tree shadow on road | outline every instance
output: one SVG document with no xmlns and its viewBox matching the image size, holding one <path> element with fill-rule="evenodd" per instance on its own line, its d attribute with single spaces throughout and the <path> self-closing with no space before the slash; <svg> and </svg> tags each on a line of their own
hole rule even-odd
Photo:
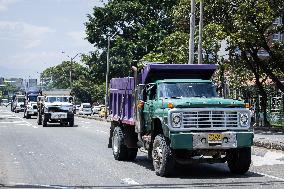
<svg viewBox="0 0 284 189">
<path fill-rule="evenodd" d="M 191 179 L 212 179 L 233 178 L 244 178 L 259 177 L 263 177 L 262 175 L 252 172 L 248 172 L 244 175 L 238 175 L 230 173 L 229 168 L 228 168 L 226 163 L 217 163 L 213 164 L 202 163 L 198 164 L 188 164 L 184 165 L 178 164 L 175 165 L 175 168 L 170 178 Z M 152 160 L 148 159 L 147 156 L 137 156 L 136 160 L 132 162 L 147 169 L 151 171 L 154 171 Z"/>
</svg>

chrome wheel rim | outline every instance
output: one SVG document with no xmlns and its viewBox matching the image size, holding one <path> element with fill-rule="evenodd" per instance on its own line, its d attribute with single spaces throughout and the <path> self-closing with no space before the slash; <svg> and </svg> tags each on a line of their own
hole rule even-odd
<svg viewBox="0 0 284 189">
<path fill-rule="evenodd" d="M 116 132 L 113 137 L 113 142 L 112 140 L 113 147 L 112 145 L 114 153 L 117 153 L 118 151 L 118 143 L 119 143 L 118 139 L 118 135 Z"/>
<path fill-rule="evenodd" d="M 155 167 L 158 169 L 160 168 L 163 158 L 162 153 L 162 148 L 160 146 L 160 145 L 158 146 L 154 148 L 153 147 L 153 151 L 152 156 Z"/>
</svg>

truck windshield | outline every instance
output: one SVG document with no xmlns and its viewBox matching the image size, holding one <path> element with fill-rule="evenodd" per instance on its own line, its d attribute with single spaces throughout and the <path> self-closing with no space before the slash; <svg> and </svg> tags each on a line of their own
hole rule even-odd
<svg viewBox="0 0 284 189">
<path fill-rule="evenodd" d="M 52 102 L 50 103 L 57 102 L 68 102 L 69 98 L 70 97 L 47 97 L 46 102 Z"/>
<path fill-rule="evenodd" d="M 25 99 L 23 98 L 18 98 L 17 101 L 20 102 L 25 102 Z"/>
<path fill-rule="evenodd" d="M 37 102 L 37 96 L 29 96 L 28 99 L 29 102 Z"/>
<path fill-rule="evenodd" d="M 159 85 L 159 89 L 160 97 L 169 98 L 173 98 L 192 97 L 201 97 L 206 98 L 217 97 L 217 95 L 215 87 L 212 83 L 163 83 Z"/>
<path fill-rule="evenodd" d="M 91 108 L 91 105 L 83 105 L 83 108 Z"/>
</svg>

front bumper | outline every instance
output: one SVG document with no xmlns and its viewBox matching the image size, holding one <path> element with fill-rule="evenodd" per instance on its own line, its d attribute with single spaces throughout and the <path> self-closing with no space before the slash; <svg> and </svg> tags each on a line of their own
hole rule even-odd
<svg viewBox="0 0 284 189">
<path fill-rule="evenodd" d="M 51 120 L 66 120 L 73 119 L 74 117 L 74 116 L 73 112 L 53 112 L 51 113 L 44 113 L 45 118 Z M 66 116 L 64 116 L 60 117 L 54 115 L 56 114 L 62 114 L 60 115 L 66 114 Z"/>
<path fill-rule="evenodd" d="M 17 111 L 24 111 L 24 107 L 18 107 L 18 106 L 14 109 Z"/>
<path fill-rule="evenodd" d="M 253 145 L 253 132 L 245 131 L 231 131 L 217 132 L 217 133 L 223 135 L 222 140 L 218 143 L 214 143 L 208 142 L 208 134 L 216 133 L 216 131 L 212 131 L 212 132 L 207 131 L 207 132 L 170 132 L 170 133 L 169 137 L 171 142 L 169 146 L 173 149 L 186 149 L 190 150 L 201 149 L 229 149 L 234 148 L 249 147 Z"/>
<path fill-rule="evenodd" d="M 38 112 L 37 109 L 27 109 L 27 114 L 30 115 L 37 115 Z"/>
</svg>

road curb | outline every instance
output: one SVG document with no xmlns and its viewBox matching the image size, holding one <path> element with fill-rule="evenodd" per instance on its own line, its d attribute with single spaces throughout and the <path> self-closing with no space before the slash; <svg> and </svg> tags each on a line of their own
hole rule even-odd
<svg viewBox="0 0 284 189">
<path fill-rule="evenodd" d="M 284 143 L 280 142 L 272 142 L 268 140 L 262 139 L 264 140 L 254 139 L 253 145 L 257 147 L 262 147 L 268 149 L 272 149 L 284 151 Z M 111 122 L 111 120 L 97 117 L 81 115 L 77 115 L 75 116 L 89 119 L 93 119 L 98 121 Z"/>
<path fill-rule="evenodd" d="M 110 122 L 111 122 L 111 120 L 98 117 L 89 116 L 83 115 L 75 115 L 75 116 L 83 118 L 92 119 L 99 121 Z"/>
</svg>

